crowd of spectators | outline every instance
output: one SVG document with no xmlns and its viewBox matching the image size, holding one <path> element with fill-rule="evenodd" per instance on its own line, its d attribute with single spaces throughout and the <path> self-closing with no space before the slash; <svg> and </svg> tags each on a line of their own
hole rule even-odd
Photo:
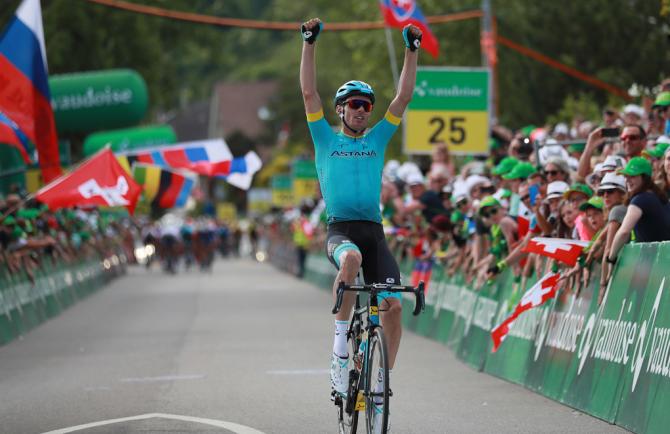
<svg viewBox="0 0 670 434">
<path fill-rule="evenodd" d="M 41 269 L 50 269 L 97 258 L 103 260 L 108 257 L 124 255 L 128 261 L 133 261 L 134 241 L 137 236 L 137 229 L 129 218 L 120 216 L 116 213 L 103 211 L 96 209 L 64 209 L 53 212 L 43 205 L 25 195 L 18 193 L 13 193 L 0 197 L 0 278 L 4 280 L 25 278 L 34 283 L 37 272 Z"/>
<path fill-rule="evenodd" d="M 628 242 L 649 242 L 670 240 L 670 87 L 670 78 L 661 83 L 661 89 L 650 109 L 631 104 L 620 108 L 606 107 L 599 122 L 576 119 L 571 123 L 522 128 L 515 133 L 500 127 L 493 128 L 489 156 L 464 158 L 451 155 L 446 144 L 436 145 L 429 161 L 388 161 L 384 168 L 380 208 L 391 247 L 416 261 L 415 270 L 442 266 L 449 275 L 462 270 L 467 282 L 477 288 L 497 278 L 504 269 L 511 268 L 517 282 L 524 286 L 528 277 L 558 268 L 557 264 L 522 251 L 533 237 L 552 237 L 579 240 L 589 243 L 576 267 L 564 271 L 565 283 L 578 290 L 589 281 L 593 263 L 600 268 L 601 298 L 621 248 Z M 315 230 L 311 237 L 313 249 L 323 249 L 325 231 L 322 206 L 317 205 L 311 212 Z"/>
</svg>

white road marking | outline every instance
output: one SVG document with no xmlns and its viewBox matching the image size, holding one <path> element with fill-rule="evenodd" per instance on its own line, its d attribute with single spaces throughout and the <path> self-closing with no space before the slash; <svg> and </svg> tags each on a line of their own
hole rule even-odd
<svg viewBox="0 0 670 434">
<path fill-rule="evenodd" d="M 161 382 L 177 381 L 188 380 L 192 380 L 201 379 L 205 377 L 205 375 L 195 374 L 197 375 L 176 375 L 168 376 L 146 377 L 138 377 L 124 378 L 120 379 L 121 382 L 130 383 L 138 383 Z"/>
<path fill-rule="evenodd" d="M 85 429 L 125 422 L 143 420 L 155 418 L 159 418 L 198 423 L 226 429 L 237 434 L 266 434 L 261 431 L 242 425 L 230 422 L 212 419 L 178 415 L 158 413 L 150 413 L 148 414 L 100 421 L 49 431 L 42 434 L 63 434 L 78 431 Z"/>
<path fill-rule="evenodd" d="M 266 371 L 266 374 L 275 375 L 324 375 L 329 373 L 331 371 L 328 369 L 297 369 L 295 370 L 274 370 Z"/>
</svg>

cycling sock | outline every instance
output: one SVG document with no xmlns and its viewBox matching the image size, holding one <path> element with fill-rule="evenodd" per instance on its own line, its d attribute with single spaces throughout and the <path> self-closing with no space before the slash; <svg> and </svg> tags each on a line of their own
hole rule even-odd
<svg viewBox="0 0 670 434">
<path fill-rule="evenodd" d="M 347 341 L 348 321 L 343 321 L 335 320 L 335 332 L 333 348 L 333 353 L 342 358 L 348 358 Z"/>
</svg>

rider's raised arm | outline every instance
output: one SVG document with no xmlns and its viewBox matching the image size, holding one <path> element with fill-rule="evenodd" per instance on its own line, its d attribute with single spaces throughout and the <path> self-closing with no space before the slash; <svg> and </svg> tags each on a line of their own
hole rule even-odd
<svg viewBox="0 0 670 434">
<path fill-rule="evenodd" d="M 301 32 L 304 40 L 300 68 L 300 82 L 306 113 L 311 114 L 319 112 L 323 109 L 320 98 L 317 91 L 316 80 L 315 49 L 315 41 L 322 27 L 322 23 L 317 17 L 304 23 L 301 27 Z"/>
<path fill-rule="evenodd" d="M 398 85 L 398 90 L 396 95 L 389 107 L 389 112 L 396 117 L 401 118 L 413 95 L 416 79 L 416 73 L 418 58 L 418 47 L 420 46 L 422 34 L 418 27 L 411 25 L 407 25 L 403 31 L 403 36 L 406 48 L 403 66 Z"/>
</svg>

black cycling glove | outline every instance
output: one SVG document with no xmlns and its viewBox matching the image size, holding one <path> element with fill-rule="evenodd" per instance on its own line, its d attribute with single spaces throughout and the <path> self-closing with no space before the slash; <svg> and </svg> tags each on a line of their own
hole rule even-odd
<svg viewBox="0 0 670 434">
<path fill-rule="evenodd" d="M 411 26 L 412 25 L 406 25 L 403 30 L 402 33 L 405 45 L 411 51 L 415 51 L 419 48 L 421 44 L 422 36 L 416 36 L 409 31 Z"/>
<path fill-rule="evenodd" d="M 303 40 L 309 44 L 313 44 L 316 40 L 319 34 L 323 27 L 323 23 L 319 21 L 318 25 L 311 30 L 307 30 L 304 24 L 301 27 L 301 33 Z"/>
</svg>

